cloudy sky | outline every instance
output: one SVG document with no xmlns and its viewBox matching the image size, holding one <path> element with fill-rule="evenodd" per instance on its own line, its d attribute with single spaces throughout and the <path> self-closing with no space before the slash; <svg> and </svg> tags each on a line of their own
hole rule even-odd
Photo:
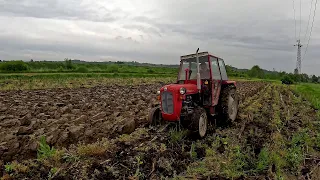
<svg viewBox="0 0 320 180">
<path fill-rule="evenodd" d="M 192 1 L 182 0 L 49 0 L 0 0 L 0 59 L 47 60 L 63 60 L 64 58 L 81 59 L 89 61 L 102 61 L 117 60 L 146 62 L 168 64 L 175 64 L 179 62 L 179 56 L 192 53 L 199 47 L 201 51 L 208 51 L 225 59 L 226 63 L 239 68 L 249 68 L 256 64 L 266 69 L 293 71 L 296 63 L 295 30 L 293 7 L 293 0 L 196 0 Z M 320 11 L 315 16 L 314 27 L 307 54 L 302 63 L 302 71 L 307 73 L 320 75 Z M 311 4 L 311 0 L 302 0 L 301 34 L 300 30 L 300 0 L 295 0 L 297 24 L 297 38 L 300 34 L 303 45 L 302 54 L 303 56 L 309 35 L 305 38 Z"/>
</svg>

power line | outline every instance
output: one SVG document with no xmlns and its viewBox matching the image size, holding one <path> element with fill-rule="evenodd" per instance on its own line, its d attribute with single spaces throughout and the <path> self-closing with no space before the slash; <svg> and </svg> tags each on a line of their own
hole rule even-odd
<svg viewBox="0 0 320 180">
<path fill-rule="evenodd" d="M 292 0 L 293 2 L 293 8 L 294 14 L 295 28 L 295 39 L 297 40 L 296 26 L 296 22 L 295 9 L 295 4 L 294 0 Z"/>
<path fill-rule="evenodd" d="M 310 22 L 311 16 L 312 11 L 313 3 L 314 0 L 312 0 L 311 3 L 310 11 L 308 21 L 306 32 L 304 38 L 304 42 L 306 39 L 306 38 L 308 31 Z"/>
<path fill-rule="evenodd" d="M 317 4 L 318 0 L 316 0 L 315 5 L 314 13 L 313 17 L 312 26 L 311 27 L 309 36 L 307 45 L 305 51 L 303 58 L 304 61 L 307 52 L 310 40 L 313 28 L 314 24 L 315 17 L 316 13 Z"/>
</svg>

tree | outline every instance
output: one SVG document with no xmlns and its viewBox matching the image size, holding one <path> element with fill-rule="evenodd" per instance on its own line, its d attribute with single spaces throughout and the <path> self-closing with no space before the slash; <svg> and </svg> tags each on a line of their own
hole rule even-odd
<svg viewBox="0 0 320 180">
<path fill-rule="evenodd" d="M 26 71 L 28 70 L 28 66 L 25 62 L 21 61 L 7 61 L 9 62 L 5 62 L 1 63 L 0 70 L 4 72 L 21 72 Z"/>
<path fill-rule="evenodd" d="M 301 82 L 301 76 L 298 74 L 294 74 L 290 73 L 287 75 L 289 75 L 291 79 L 295 82 Z"/>
<path fill-rule="evenodd" d="M 318 83 L 318 77 L 314 75 L 312 75 L 311 80 L 313 83 Z"/>
<path fill-rule="evenodd" d="M 251 77 L 264 78 L 265 76 L 265 74 L 263 70 L 257 65 L 253 66 L 248 72 L 248 75 Z"/>
<path fill-rule="evenodd" d="M 308 75 L 306 74 L 300 74 L 300 82 L 309 82 L 309 80 L 310 80 Z"/>
<path fill-rule="evenodd" d="M 75 68 L 73 67 L 71 59 L 66 58 L 64 59 L 66 64 L 66 69 L 71 69 Z"/>
<path fill-rule="evenodd" d="M 287 75 L 283 76 L 282 80 L 281 78 L 282 84 L 289 84 L 287 85 L 292 84 L 294 83 L 294 81 L 291 77 L 290 75 Z"/>
</svg>

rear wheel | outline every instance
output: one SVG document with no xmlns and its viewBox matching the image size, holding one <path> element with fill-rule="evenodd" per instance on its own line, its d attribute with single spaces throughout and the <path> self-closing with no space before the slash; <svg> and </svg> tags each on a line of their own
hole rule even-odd
<svg viewBox="0 0 320 180">
<path fill-rule="evenodd" d="M 204 138 L 207 133 L 208 125 L 208 120 L 206 111 L 202 108 L 200 107 L 196 107 L 193 114 L 192 114 L 191 118 L 191 122 L 190 126 L 191 130 L 195 131 L 200 138 Z"/>
<path fill-rule="evenodd" d="M 222 118 L 226 120 L 228 122 L 232 122 L 236 119 L 238 111 L 238 106 L 239 100 L 238 95 L 235 88 L 233 87 L 226 87 L 221 94 L 220 111 Z"/>
</svg>

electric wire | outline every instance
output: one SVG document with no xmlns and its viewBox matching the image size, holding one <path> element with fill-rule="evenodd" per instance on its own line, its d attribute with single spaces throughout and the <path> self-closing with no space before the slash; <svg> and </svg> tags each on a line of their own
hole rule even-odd
<svg viewBox="0 0 320 180">
<path fill-rule="evenodd" d="M 304 41 L 305 41 L 308 33 L 310 23 L 312 10 L 313 5 L 313 1 L 315 0 L 311 0 L 311 4 L 309 16 L 307 25 L 306 32 L 304 37 Z"/>
<path fill-rule="evenodd" d="M 317 5 L 318 0 L 316 0 L 315 5 L 314 13 L 311 27 L 309 36 L 307 45 L 305 51 L 303 58 L 304 59 L 305 59 L 306 53 L 307 53 L 310 40 L 311 37 L 314 24 L 315 18 L 316 13 Z"/>
<path fill-rule="evenodd" d="M 293 2 L 293 9 L 294 15 L 295 29 L 295 40 L 297 40 L 297 35 L 296 28 L 297 30 L 296 25 L 296 21 L 295 8 L 295 2 L 296 1 L 292 0 Z"/>
<path fill-rule="evenodd" d="M 302 7 L 301 0 L 300 1 L 300 25 L 299 36 L 299 40 L 301 36 L 301 26 L 302 18 L 301 14 L 303 13 L 301 13 Z"/>
</svg>

